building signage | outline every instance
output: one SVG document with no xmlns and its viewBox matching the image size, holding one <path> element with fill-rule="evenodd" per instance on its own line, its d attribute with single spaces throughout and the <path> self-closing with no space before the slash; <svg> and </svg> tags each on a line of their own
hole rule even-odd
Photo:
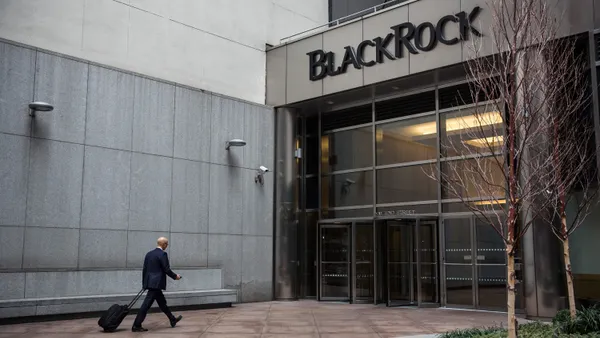
<svg viewBox="0 0 600 338">
<path fill-rule="evenodd" d="M 335 56 L 334 52 L 326 52 L 320 49 L 307 53 L 309 60 L 309 72 L 311 81 L 317 81 L 329 76 L 334 76 L 345 73 L 350 65 L 357 69 L 374 66 L 385 61 L 385 59 L 394 60 L 403 58 L 404 46 L 412 55 L 432 51 L 439 42 L 446 45 L 454 45 L 469 39 L 471 33 L 478 37 L 483 36 L 472 24 L 482 10 L 480 7 L 476 7 L 468 14 L 464 11 L 457 14 L 444 16 L 436 24 L 429 22 L 422 23 L 417 26 L 409 22 L 390 27 L 393 32 L 384 37 L 378 37 L 371 40 L 362 41 L 356 48 L 352 46 L 346 46 L 344 55 L 341 64 L 336 67 Z M 448 38 L 444 33 L 445 26 L 451 22 L 458 24 L 459 28 L 459 37 Z M 365 60 L 364 54 L 367 47 L 375 49 L 375 60 Z M 431 37 L 426 44 L 424 38 L 426 31 Z M 393 42 L 394 49 L 392 53 L 387 47 Z"/>
<path fill-rule="evenodd" d="M 376 213 L 378 217 L 379 216 L 396 216 L 409 215 L 413 215 L 417 212 L 414 210 L 392 210 L 388 211 L 379 211 Z"/>
</svg>

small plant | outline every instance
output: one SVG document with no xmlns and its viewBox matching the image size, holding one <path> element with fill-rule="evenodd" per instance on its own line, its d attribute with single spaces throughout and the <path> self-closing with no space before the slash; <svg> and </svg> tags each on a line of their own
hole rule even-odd
<svg viewBox="0 0 600 338">
<path fill-rule="evenodd" d="M 566 334 L 584 334 L 588 335 L 594 333 L 600 336 L 600 309 L 597 305 L 593 307 L 583 308 L 577 311 L 575 320 L 571 319 L 570 314 L 568 310 L 562 310 L 557 313 L 553 320 L 553 324 L 557 327 L 560 332 Z"/>
</svg>

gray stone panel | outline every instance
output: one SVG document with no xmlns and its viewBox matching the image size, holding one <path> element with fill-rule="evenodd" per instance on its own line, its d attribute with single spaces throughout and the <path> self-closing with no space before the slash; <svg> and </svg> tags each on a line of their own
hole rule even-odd
<svg viewBox="0 0 600 338">
<path fill-rule="evenodd" d="M 46 140 L 39 140 L 33 139 L 31 144 L 27 212 L 27 226 L 60 227 L 78 228 L 80 223 L 83 161 L 84 146 L 80 145 Z"/>
<path fill-rule="evenodd" d="M 24 298 L 25 294 L 25 273 L 19 273 L 0 273 L 0 280 L 2 280 L 2 286 L 0 289 L 0 300 L 15 299 L 20 299 Z"/>
<path fill-rule="evenodd" d="M 493 11 L 489 9 L 487 5 L 478 0 L 461 0 L 461 10 L 470 13 L 474 8 L 478 6 L 483 8 L 479 14 L 473 25 L 484 36 L 480 38 L 470 35 L 470 40 L 463 42 L 463 60 L 469 60 L 475 58 L 486 56 L 496 53 L 498 49 L 496 44 L 493 40 L 493 32 L 490 23 L 493 22 Z M 452 33 L 448 33 L 447 37 L 452 38 L 456 36 L 448 34 L 457 34 L 452 29 Z"/>
<path fill-rule="evenodd" d="M 12 227 L 0 226 L 0 269 L 20 269 L 22 266 L 23 251 L 24 231 L 25 227 Z"/>
<path fill-rule="evenodd" d="M 242 283 L 241 294 L 242 302 L 268 301 L 272 300 L 272 277 L 273 253 L 272 249 L 273 245 L 273 237 L 244 236 L 242 246 Z"/>
<path fill-rule="evenodd" d="M 73 268 L 77 268 L 78 257 L 79 235 L 79 229 L 40 228 L 34 227 L 27 227 L 25 231 L 24 258 L 23 267 L 27 269 Z"/>
<path fill-rule="evenodd" d="M 37 57 L 35 92 L 35 100 L 48 102 L 54 106 L 54 111 L 47 113 L 38 113 L 33 124 L 33 135 L 42 138 L 83 144 L 85 131 L 86 103 L 88 75 L 88 65 L 84 63 L 57 56 L 38 52 Z"/>
<path fill-rule="evenodd" d="M 307 99 L 321 96 L 323 93 L 323 80 L 315 81 L 311 81 L 309 75 L 309 58 L 307 53 L 323 48 L 323 35 L 322 34 L 292 43 L 287 48 L 287 70 L 286 91 L 287 103 L 297 102 Z"/>
<path fill-rule="evenodd" d="M 166 156 L 173 156 L 173 134 L 174 112 L 174 86 L 143 78 L 136 77 L 135 82 L 135 91 L 133 129 L 133 151 Z"/>
<path fill-rule="evenodd" d="M 184 160 L 174 159 L 173 168 L 173 179 L 171 231 L 193 233 L 208 233 L 209 206 L 210 178 L 209 173 L 209 164 Z"/>
<path fill-rule="evenodd" d="M 245 168 L 258 169 L 262 164 L 273 171 L 274 143 L 274 112 L 271 108 L 252 105 L 247 105 L 245 114 L 244 133 L 247 144 L 244 148 L 244 154 Z"/>
<path fill-rule="evenodd" d="M 28 104 L 33 101 L 35 61 L 35 51 L 28 49 L 11 45 L 6 43 L 0 43 L 0 80 L 0 132 L 12 133 L 22 135 L 29 135 L 31 126 L 30 121 Z"/>
<path fill-rule="evenodd" d="M 31 272 L 27 273 L 25 294 L 27 298 L 47 298 L 91 296 L 96 295 L 102 296 L 130 294 L 135 294 L 140 290 L 142 273 L 141 269 L 131 269 L 121 270 L 103 270 Z M 175 281 L 168 279 L 168 291 L 184 292 L 188 291 L 221 289 L 221 271 L 217 269 L 177 269 L 176 272 L 184 276 L 185 280 Z M 48 300 L 43 303 L 61 303 L 61 300 Z M 153 248 L 144 249 L 144 255 Z"/>
<path fill-rule="evenodd" d="M 175 115 L 174 157 L 207 162 L 210 160 L 211 112 L 211 100 L 212 96 L 203 92 L 177 87 L 176 92 Z"/>
<path fill-rule="evenodd" d="M 162 236 L 168 237 L 168 232 L 129 231 L 127 237 L 127 268 L 142 268 L 144 259 L 147 252 L 157 247 L 157 239 Z"/>
<path fill-rule="evenodd" d="M 364 20 L 363 25 L 363 35 L 364 39 L 373 39 L 377 37 L 385 38 L 389 33 L 393 33 L 391 27 L 408 21 L 408 6 L 404 6 L 394 10 L 382 13 Z M 403 58 L 392 60 L 384 58 L 384 62 L 373 66 L 364 68 L 364 81 L 365 85 L 393 79 L 404 76 L 409 75 L 409 53 L 407 48 L 403 46 Z M 364 54 L 365 61 L 369 62 L 376 59 L 376 50 L 372 47 L 366 47 Z M 388 47 L 389 52 L 394 56 L 395 49 L 393 40 Z"/>
<path fill-rule="evenodd" d="M 29 153 L 30 141 L 27 137 L 12 135 L 0 134 L 0 225 L 25 225 L 25 219 L 27 187 L 27 176 L 29 164 Z"/>
<path fill-rule="evenodd" d="M 211 162 L 226 165 L 241 166 L 244 162 L 244 149 L 239 147 L 232 147 L 226 151 L 226 142 L 232 139 L 245 139 L 244 133 L 245 103 L 226 98 L 219 96 L 213 96 L 211 105 L 212 109 L 211 116 Z"/>
<path fill-rule="evenodd" d="M 462 62 L 462 44 L 458 44 L 450 46 L 439 43 L 434 50 L 427 52 L 421 52 L 420 50 L 418 55 L 410 54 L 410 73 L 413 74 L 458 63 Z M 432 22 L 437 23 L 439 19 L 447 15 L 452 15 L 460 12 L 460 0 L 447 0 L 443 1 L 418 1 L 408 5 L 409 15 L 409 20 L 416 25 L 426 22 Z M 455 37 L 459 36 L 459 26 L 456 24 L 448 24 L 445 31 L 446 37 Z M 427 33 L 423 33 L 423 44 L 425 45 L 431 40 Z"/>
<path fill-rule="evenodd" d="M 363 23 L 360 21 L 354 24 L 347 25 L 334 29 L 323 35 L 323 46 L 325 51 L 331 51 L 336 53 L 336 67 L 340 66 L 345 53 L 344 47 L 349 45 L 353 46 L 358 42 L 363 41 Z M 328 76 L 323 81 L 323 95 L 340 92 L 349 89 L 359 87 L 363 85 L 363 69 L 355 69 L 351 64 L 347 69 L 346 73 L 335 76 Z M 308 73 L 308 66 L 305 71 Z"/>
<path fill-rule="evenodd" d="M 0 318 L 25 317 L 30 316 L 34 316 L 36 313 L 36 307 L 34 306 L 23 306 L 25 307 L 4 308 L 0 308 Z"/>
<path fill-rule="evenodd" d="M 126 267 L 127 235 L 127 231 L 101 230 L 81 230 L 79 250 L 79 268 L 122 268 Z"/>
<path fill-rule="evenodd" d="M 85 162 L 83 188 L 82 217 L 81 228 L 106 229 L 115 229 L 126 230 L 128 226 L 131 152 L 86 146 L 85 153 Z"/>
<path fill-rule="evenodd" d="M 243 184 L 242 179 L 244 178 L 243 169 L 211 164 L 210 171 L 210 186 L 209 219 L 209 233 L 226 234 L 242 234 L 242 217 L 243 211 L 242 188 Z"/>
<path fill-rule="evenodd" d="M 208 266 L 221 268 L 223 273 L 223 284 L 225 288 L 230 288 L 239 289 L 241 281 L 242 257 L 242 236 L 236 235 L 208 235 Z"/>
<path fill-rule="evenodd" d="M 134 77 L 128 74 L 96 66 L 90 66 L 90 74 L 87 105 L 86 136 L 85 144 L 125 150 L 131 150 L 134 96 Z"/>
<path fill-rule="evenodd" d="M 267 68 L 266 73 L 266 104 L 274 106 L 284 105 L 286 102 L 286 69 L 287 49 L 287 45 L 271 50 L 266 55 L 267 59 L 266 64 Z"/>
<path fill-rule="evenodd" d="M 250 170 L 244 170 L 243 177 L 243 209 L 242 226 L 244 235 L 256 235 L 271 236 L 273 233 L 273 200 L 274 176 L 272 172 L 263 175 L 264 186 L 259 183 L 255 183 L 256 171 Z"/>
<path fill-rule="evenodd" d="M 172 175 L 172 159 L 164 157 L 134 153 L 132 158 L 131 171 L 131 189 L 130 196 L 129 229 L 134 230 L 161 231 L 168 231 L 170 227 L 170 219 Z"/>
<path fill-rule="evenodd" d="M 207 252 L 208 248 L 207 246 L 208 236 L 204 234 L 176 233 L 172 233 L 169 241 L 170 259 L 170 263 L 172 267 L 202 267 L 207 266 Z"/>
</svg>

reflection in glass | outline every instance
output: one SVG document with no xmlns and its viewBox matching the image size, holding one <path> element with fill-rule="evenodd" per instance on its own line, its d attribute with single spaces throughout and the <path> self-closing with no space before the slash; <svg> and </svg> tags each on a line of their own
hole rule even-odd
<svg viewBox="0 0 600 338">
<path fill-rule="evenodd" d="M 426 302 L 433 303 L 438 302 L 437 281 L 437 222 L 433 221 L 421 221 L 419 227 L 419 243 L 420 260 L 421 298 L 422 302 Z"/>
<path fill-rule="evenodd" d="M 506 308 L 506 265 L 481 265 L 477 267 L 478 278 L 477 276 L 477 282 L 479 289 L 479 307 L 486 308 L 500 309 L 505 310 Z"/>
<path fill-rule="evenodd" d="M 318 192 L 318 177 L 310 177 L 305 179 L 306 189 L 306 202 L 305 200 L 306 209 L 318 209 L 318 197 L 319 199 Z"/>
<path fill-rule="evenodd" d="M 305 279 L 306 283 L 305 288 L 305 297 L 316 297 L 317 293 L 316 289 L 317 277 L 316 267 L 317 261 L 317 242 L 318 244 L 317 232 L 318 212 L 313 212 L 311 213 L 306 213 L 306 258 L 304 263 L 305 265 Z"/>
<path fill-rule="evenodd" d="M 435 159 L 437 151 L 437 127 L 435 115 L 431 115 L 414 119 L 400 121 L 378 125 L 376 129 L 377 165 L 383 165 Z"/>
<path fill-rule="evenodd" d="M 446 265 L 446 290 L 447 304 L 471 306 L 473 305 L 473 272 L 472 265 Z"/>
<path fill-rule="evenodd" d="M 355 249 L 356 283 L 356 299 L 373 299 L 374 295 L 374 236 L 372 223 L 356 225 Z"/>
<path fill-rule="evenodd" d="M 368 127 L 337 132 L 331 134 L 323 135 L 321 141 L 321 161 L 322 173 L 350 169 L 364 168 L 373 166 L 373 161 L 372 157 L 373 151 L 372 142 L 373 144 L 372 127 Z"/>
<path fill-rule="evenodd" d="M 507 273 L 505 265 L 481 265 L 477 267 L 478 273 L 479 306 L 483 308 L 506 309 L 507 305 L 506 300 L 507 299 L 506 278 Z"/>
<path fill-rule="evenodd" d="M 499 197 L 496 203 L 495 203 L 490 199 L 482 201 L 475 201 L 469 202 L 470 207 L 465 204 L 465 202 L 442 203 L 442 211 L 445 213 L 470 212 L 473 210 L 469 208 L 471 207 L 488 211 L 502 211 L 506 207 L 505 200 Z"/>
<path fill-rule="evenodd" d="M 373 217 L 373 207 L 367 207 L 365 208 L 356 208 L 344 210 L 340 210 L 322 209 L 322 219 L 335 219 L 348 218 L 369 217 Z"/>
<path fill-rule="evenodd" d="M 506 254 L 504 242 L 493 226 L 478 219 L 476 222 L 477 254 L 477 260 L 478 264 L 506 264 Z"/>
<path fill-rule="evenodd" d="M 442 156 L 448 157 L 471 154 L 492 153 L 497 154 L 502 152 L 502 148 L 504 144 L 504 126 L 502 113 L 491 108 L 486 111 L 482 111 L 483 107 L 475 108 L 463 109 L 457 112 L 447 113 L 440 115 L 440 127 Z"/>
<path fill-rule="evenodd" d="M 491 209 L 500 203 L 505 202 L 504 198 L 506 193 L 505 184 L 505 179 L 502 158 L 487 157 L 483 158 L 443 162 L 441 164 L 444 182 L 442 188 L 442 199 L 463 198 L 468 198 L 485 199 L 479 202 L 473 202 L 479 207 L 483 209 Z M 497 200 L 488 198 L 496 196 Z"/>
<path fill-rule="evenodd" d="M 437 200 L 438 196 L 438 183 L 426 175 L 434 172 L 436 165 L 428 165 L 412 166 L 377 170 L 377 203 L 385 203 L 408 202 Z"/>
<path fill-rule="evenodd" d="M 327 298 L 349 298 L 349 279 L 349 226 L 340 226 L 338 227 L 321 227 L 321 285 L 322 297 Z"/>
<path fill-rule="evenodd" d="M 413 280 L 416 276 L 416 260 L 413 255 L 415 236 L 414 232 L 415 228 L 413 223 L 388 222 L 388 278 L 389 298 L 391 302 L 408 303 L 412 302 L 417 298 L 413 296 L 415 291 L 410 285 L 416 282 Z"/>
<path fill-rule="evenodd" d="M 444 221 L 445 235 L 444 233 L 445 241 L 445 252 L 446 262 L 449 263 L 472 264 L 471 233 L 470 218 L 459 218 L 455 219 L 445 219 Z"/>
<path fill-rule="evenodd" d="M 314 175 L 318 174 L 319 158 L 319 141 L 318 136 L 306 136 L 306 143 L 305 147 L 306 149 L 303 153 L 306 164 L 306 175 Z"/>
<path fill-rule="evenodd" d="M 373 204 L 373 176 L 372 171 L 363 171 L 346 174 L 339 174 L 327 176 L 322 176 L 322 208 L 341 207 L 347 206 L 368 205 Z"/>
</svg>

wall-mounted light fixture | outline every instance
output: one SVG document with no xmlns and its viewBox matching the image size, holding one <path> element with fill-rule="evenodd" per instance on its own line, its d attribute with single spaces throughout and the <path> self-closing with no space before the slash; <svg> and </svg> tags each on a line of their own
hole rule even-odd
<svg viewBox="0 0 600 338">
<path fill-rule="evenodd" d="M 265 175 L 268 171 L 269 173 L 269 168 L 262 166 L 261 165 L 257 171 L 257 175 L 255 177 L 255 183 L 259 183 L 262 185 L 264 185 L 264 173 Z"/>
<path fill-rule="evenodd" d="M 48 112 L 53 110 L 54 108 L 51 104 L 44 102 L 37 101 L 29 104 L 29 106 L 30 112 L 29 114 L 33 119 L 36 115 L 37 110 L 38 111 L 43 112 Z"/>
<path fill-rule="evenodd" d="M 233 139 L 226 142 L 226 150 L 229 150 L 231 146 L 232 147 L 242 147 L 246 145 L 246 141 L 239 139 Z"/>
</svg>

